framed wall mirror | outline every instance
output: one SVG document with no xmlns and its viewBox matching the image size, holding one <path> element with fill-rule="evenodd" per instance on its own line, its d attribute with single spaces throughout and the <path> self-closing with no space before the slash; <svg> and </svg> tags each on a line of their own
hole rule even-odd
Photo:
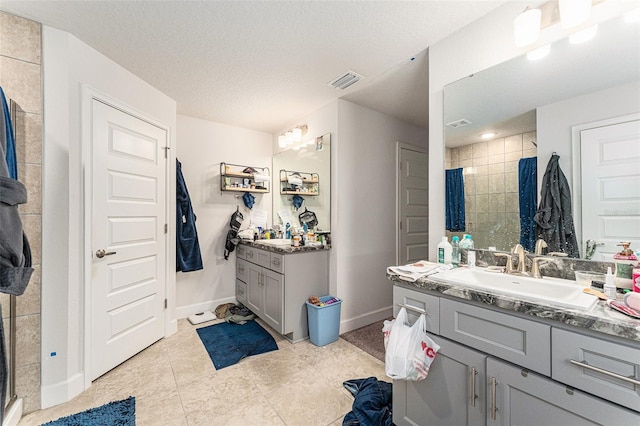
<svg viewBox="0 0 640 426">
<path fill-rule="evenodd" d="M 282 216 L 287 214 L 291 216 L 294 222 L 291 226 L 300 226 L 299 215 L 307 210 L 315 213 L 318 223 L 314 228 L 318 231 L 330 232 L 331 228 L 330 220 L 331 216 L 331 166 L 330 162 L 331 154 L 331 135 L 329 133 L 310 139 L 311 142 L 297 149 L 289 149 L 275 154 L 273 158 L 273 223 L 283 225 Z M 303 198 L 301 204 L 297 208 L 294 202 L 296 196 Z"/>
<path fill-rule="evenodd" d="M 552 154 L 560 155 L 560 166 L 568 180 L 574 202 L 572 206 L 581 257 L 584 252 L 582 217 L 592 213 L 582 207 L 579 182 L 581 173 L 591 173 L 581 167 L 572 136 L 572 129 L 585 124 L 640 113 L 640 25 L 624 22 L 622 16 L 599 24 L 596 37 L 582 44 L 572 44 L 568 38 L 552 43 L 548 56 L 538 60 L 528 60 L 526 55 L 513 59 L 450 84 L 444 90 L 445 170 L 461 168 L 464 181 L 464 231 L 448 232 L 449 237 L 469 232 L 473 237 L 476 248 L 491 248 L 507 251 L 520 241 L 521 230 L 519 205 L 520 199 L 518 173 L 520 158 L 534 158 L 537 174 L 537 199 L 539 203 L 542 177 Z M 490 131 L 496 134 L 481 140 L 481 135 Z"/>
</svg>

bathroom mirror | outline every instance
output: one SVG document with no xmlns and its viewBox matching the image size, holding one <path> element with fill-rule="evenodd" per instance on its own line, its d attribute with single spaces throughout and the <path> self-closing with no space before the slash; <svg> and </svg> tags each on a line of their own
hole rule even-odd
<svg viewBox="0 0 640 426">
<path fill-rule="evenodd" d="M 273 156 L 273 224 L 283 224 L 278 213 L 286 210 L 297 222 L 299 214 L 307 210 L 315 213 L 318 223 L 315 230 L 330 231 L 331 227 L 330 219 L 331 215 L 331 180 L 330 165 L 331 135 L 328 133 L 319 137 L 308 139 L 314 143 L 309 143 L 297 150 L 289 149 L 278 153 Z M 297 172 L 303 180 L 304 178 L 305 185 L 296 185 L 294 180 L 289 181 L 285 178 Z M 293 199 L 297 194 L 304 200 L 298 209 L 294 206 Z M 306 185 L 306 181 L 314 175 L 313 184 Z M 296 192 L 296 187 L 301 190 Z M 310 192 L 309 187 L 314 188 Z"/>
<path fill-rule="evenodd" d="M 634 110 L 626 113 L 640 112 L 640 94 L 637 89 L 640 76 L 640 37 L 637 23 L 627 23 L 620 17 L 599 24 L 598 33 L 593 39 L 581 44 L 571 44 L 567 38 L 552 44 L 548 56 L 538 60 L 528 60 L 526 54 L 445 86 L 444 94 L 445 169 L 463 168 L 465 199 L 466 232 L 473 236 L 476 248 L 495 247 L 499 250 L 508 250 L 520 241 L 520 223 L 518 207 L 518 162 L 520 158 L 537 157 L 537 198 L 539 204 L 541 179 L 552 153 L 557 152 L 560 157 L 560 164 L 573 193 L 575 186 L 571 183 L 574 177 L 571 127 L 624 115 L 620 112 L 613 112 L 620 103 L 631 104 Z M 576 218 L 590 213 L 574 203 L 572 207 Z M 580 105 L 572 110 L 564 109 L 562 114 L 549 114 L 565 105 Z M 594 94 L 608 94 L 617 93 L 596 104 Z M 479 136 L 486 132 L 496 132 L 495 136 L 485 140 Z M 577 226 L 578 243 L 581 244 L 581 230 Z M 464 232 L 446 232 L 450 237 Z"/>
</svg>

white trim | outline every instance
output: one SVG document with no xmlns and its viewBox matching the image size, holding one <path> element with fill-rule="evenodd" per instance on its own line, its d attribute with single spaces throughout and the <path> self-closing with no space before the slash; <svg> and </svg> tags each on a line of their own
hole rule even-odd
<svg viewBox="0 0 640 426">
<path fill-rule="evenodd" d="M 172 151 L 171 127 L 154 118 L 148 114 L 134 108 L 86 84 L 81 84 L 81 141 L 80 152 L 82 176 L 82 229 L 84 229 L 81 251 L 84 255 L 81 263 L 82 267 L 84 302 L 84 316 L 83 321 L 84 333 L 84 389 L 88 389 L 91 385 L 91 379 L 89 374 L 91 363 L 90 355 L 91 351 L 90 321 L 91 315 L 91 285 L 92 257 L 92 202 L 92 178 L 93 174 L 92 163 L 92 131 L 93 125 L 92 102 L 96 100 L 148 123 L 165 131 L 167 147 L 172 155 L 168 155 L 165 165 L 165 220 L 170 225 L 165 240 L 165 285 L 164 294 L 168 301 L 168 308 L 163 311 L 164 320 L 163 325 L 165 338 L 177 330 L 177 324 L 172 313 L 175 309 L 175 300 L 169 300 L 170 291 L 169 287 L 171 274 L 175 275 L 175 271 L 170 260 L 170 239 L 175 237 L 175 226 L 170 219 L 171 193 L 170 177 L 173 176 L 169 164 L 175 164 L 175 155 Z"/>
<path fill-rule="evenodd" d="M 60 382 L 50 386 L 43 386 L 41 389 L 41 406 L 43 409 L 67 402 L 74 398 L 86 389 L 84 384 L 85 380 L 85 375 L 82 373 L 77 373 L 64 382 Z"/>
<path fill-rule="evenodd" d="M 401 208 L 400 203 L 401 178 L 400 161 L 400 154 L 403 149 L 414 151 L 426 154 L 428 157 L 429 153 L 428 148 L 413 145 L 400 141 L 396 141 L 396 195 L 396 206 L 395 225 L 396 229 L 395 248 L 395 263 L 397 266 L 400 262 L 399 253 L 401 243 L 400 220 L 400 212 Z M 429 190 L 429 179 L 427 173 L 427 190 Z M 429 167 L 428 161 L 425 167 Z M 429 243 L 429 239 L 427 236 L 427 244 Z M 431 210 L 428 207 L 428 212 Z M 427 215 L 427 221 L 428 219 L 428 214 Z"/>
<path fill-rule="evenodd" d="M 631 114 L 577 125 L 571 127 L 572 155 L 572 174 L 573 190 L 572 194 L 573 214 L 573 218 L 577 241 L 580 247 L 580 252 L 584 253 L 585 247 L 582 247 L 582 197 L 581 178 L 582 174 L 581 169 L 581 132 L 586 130 L 619 124 L 640 119 L 640 112 Z"/>
<path fill-rule="evenodd" d="M 17 426 L 22 416 L 23 410 L 23 398 L 18 398 L 13 402 L 9 408 L 9 410 L 5 411 L 4 419 L 2 421 L 2 426 Z"/>
<path fill-rule="evenodd" d="M 357 316 L 341 322 L 339 332 L 341 334 L 366 326 L 393 316 L 393 306 L 389 306 Z M 382 330 L 381 326 L 380 330 Z"/>
</svg>

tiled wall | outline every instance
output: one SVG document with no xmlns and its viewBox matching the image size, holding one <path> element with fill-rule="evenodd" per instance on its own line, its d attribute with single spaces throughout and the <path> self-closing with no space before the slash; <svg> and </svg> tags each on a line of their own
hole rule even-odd
<svg viewBox="0 0 640 426">
<path fill-rule="evenodd" d="M 518 161 L 523 158 L 536 156 L 536 132 L 530 132 L 454 148 L 447 148 L 445 154 L 445 168 L 449 169 L 463 167 L 464 174 L 466 232 L 472 235 L 476 248 L 485 248 L 493 246 L 500 250 L 508 250 L 519 242 L 520 227 L 519 220 L 518 176 Z M 450 240 L 452 235 L 458 235 L 462 238 L 462 233 L 447 233 Z"/>
<path fill-rule="evenodd" d="M 26 185 L 28 193 L 28 203 L 19 207 L 24 229 L 30 242 L 34 272 L 25 293 L 17 298 L 16 340 L 17 350 L 16 392 L 24 401 L 24 412 L 28 413 L 40 409 L 40 370 L 41 254 L 41 193 L 42 147 L 42 95 L 41 72 L 41 25 L 35 22 L 0 12 L 0 83 L 6 95 L 17 103 L 17 113 L 13 120 L 16 133 L 16 143 L 19 180 Z M 2 294 L 1 298 L 3 317 L 8 313 L 8 296 Z"/>
</svg>

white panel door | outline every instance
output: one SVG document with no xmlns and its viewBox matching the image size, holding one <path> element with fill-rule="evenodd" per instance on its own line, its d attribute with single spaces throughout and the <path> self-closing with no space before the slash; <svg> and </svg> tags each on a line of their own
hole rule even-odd
<svg viewBox="0 0 640 426">
<path fill-rule="evenodd" d="M 163 150 L 167 145 L 167 131 L 94 99 L 92 105 L 92 249 L 93 253 L 92 276 L 89 289 L 91 304 L 91 342 L 90 375 L 93 380 L 160 339 L 164 334 L 164 325 L 166 242 L 165 228 L 166 184 L 166 161 Z"/>
<path fill-rule="evenodd" d="M 593 260 L 611 261 L 613 255 L 621 249 L 617 245 L 622 241 L 630 241 L 632 249 L 640 249 L 640 119 L 621 123 L 584 130 L 580 134 L 581 167 L 583 248 L 585 242 L 590 239 L 602 244 L 598 246 Z"/>
<path fill-rule="evenodd" d="M 428 154 L 401 146 L 399 152 L 398 197 L 399 207 L 398 205 L 399 224 L 398 261 L 400 265 L 410 263 L 415 261 L 428 259 Z"/>
</svg>

